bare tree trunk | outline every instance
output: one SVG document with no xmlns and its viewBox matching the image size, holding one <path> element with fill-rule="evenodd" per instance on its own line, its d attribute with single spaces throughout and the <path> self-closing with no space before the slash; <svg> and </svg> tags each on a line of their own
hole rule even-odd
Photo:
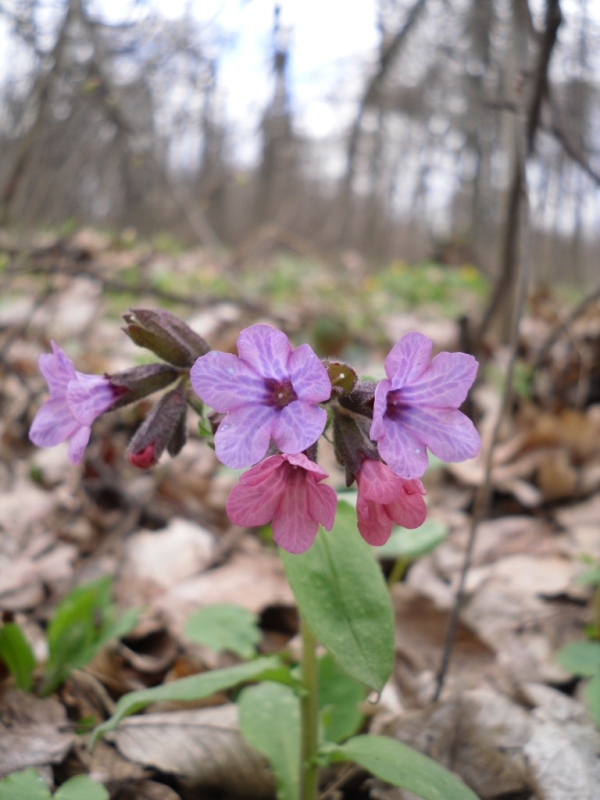
<svg viewBox="0 0 600 800">
<path fill-rule="evenodd" d="M 533 85 L 529 101 L 525 110 L 525 159 L 518 155 L 518 141 L 515 141 L 506 215 L 500 253 L 500 271 L 478 333 L 479 344 L 494 322 L 498 321 L 501 341 L 506 342 L 510 331 L 511 319 L 511 311 L 513 300 L 510 290 L 516 278 L 517 260 L 517 250 L 520 228 L 521 202 L 524 185 L 525 160 L 531 156 L 534 150 L 536 133 L 539 126 L 542 102 L 547 93 L 549 65 L 561 20 L 560 0 L 547 0 L 544 31 L 533 76 Z M 527 5 L 526 0 L 514 0 L 513 8 L 517 9 L 520 4 Z"/>
</svg>

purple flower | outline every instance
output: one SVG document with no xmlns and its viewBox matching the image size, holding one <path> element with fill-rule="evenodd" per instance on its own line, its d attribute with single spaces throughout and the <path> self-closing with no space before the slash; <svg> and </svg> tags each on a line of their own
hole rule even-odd
<svg viewBox="0 0 600 800">
<path fill-rule="evenodd" d="M 251 527 L 263 525 L 272 520 L 273 537 L 276 543 L 289 552 L 296 554 L 304 552 L 312 545 L 320 522 L 328 531 L 333 527 L 337 502 L 336 492 L 329 486 L 318 484 L 328 475 L 319 466 L 301 453 L 294 455 L 277 455 L 269 457 L 243 474 L 229 495 L 226 506 L 229 518 L 236 525 Z"/>
<path fill-rule="evenodd" d="M 242 331 L 237 339 L 238 357 L 230 354 L 213 351 L 199 358 L 191 369 L 192 386 L 201 399 L 218 412 L 227 412 L 215 435 L 216 454 L 224 464 L 232 468 L 242 468 L 256 463 L 265 457 L 272 438 L 280 451 L 289 454 L 300 453 L 316 441 L 324 430 L 327 413 L 316 404 L 330 399 L 332 387 L 326 370 L 307 343 L 293 350 L 285 334 L 263 324 L 256 324 Z"/>
<path fill-rule="evenodd" d="M 35 444 L 42 447 L 51 447 L 69 439 L 68 456 L 70 463 L 76 464 L 80 462 L 91 433 L 91 425 L 96 418 L 110 409 L 122 393 L 106 377 L 84 374 L 76 371 L 72 362 L 60 347 L 52 341 L 53 355 L 44 354 L 39 357 L 39 367 L 48 384 L 50 397 L 37 412 L 29 432 L 29 438 Z"/>
<path fill-rule="evenodd" d="M 361 535 L 369 544 L 379 546 L 386 543 L 391 533 L 394 523 L 410 529 L 416 528 L 424 523 L 426 515 L 426 507 L 423 498 L 425 490 L 420 480 L 405 480 L 395 475 L 389 467 L 381 462 L 367 459 L 362 464 L 356 477 L 358 486 L 357 508 L 358 528 Z"/>
<path fill-rule="evenodd" d="M 375 394 L 373 420 L 370 431 L 370 438 L 377 442 L 380 455 L 399 477 L 407 479 L 419 478 L 425 472 L 428 462 L 426 448 L 442 460 L 452 462 L 465 460 L 476 456 L 480 448 L 480 438 L 472 422 L 458 410 L 475 378 L 479 366 L 472 356 L 461 353 L 441 352 L 429 363 L 433 343 L 425 336 L 416 332 L 409 332 L 395 345 L 385 360 L 385 370 L 388 377 L 378 384 Z"/>
</svg>

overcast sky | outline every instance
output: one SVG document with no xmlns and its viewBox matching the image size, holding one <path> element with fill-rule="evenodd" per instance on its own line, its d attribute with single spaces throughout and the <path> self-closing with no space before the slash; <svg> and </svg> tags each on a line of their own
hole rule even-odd
<svg viewBox="0 0 600 800">
<path fill-rule="evenodd" d="M 280 0 L 282 28 L 290 33 L 290 84 L 297 124 L 309 130 L 312 135 L 323 136 L 340 127 L 339 108 L 331 102 L 331 96 L 355 97 L 355 82 L 361 66 L 368 61 L 378 39 L 376 24 L 376 0 Z M 270 59 L 275 0 L 197 0 L 191 4 L 195 16 L 204 21 L 213 21 L 232 37 L 221 58 L 219 85 L 226 92 L 228 112 L 234 120 L 246 124 L 258 118 L 272 92 L 270 77 Z M 168 17 L 177 18 L 183 14 L 188 3 L 184 0 L 152 0 L 152 4 Z M 118 19 L 123 16 L 124 0 L 97 0 L 110 18 Z M 353 86 L 348 85 L 349 77 Z"/>
</svg>

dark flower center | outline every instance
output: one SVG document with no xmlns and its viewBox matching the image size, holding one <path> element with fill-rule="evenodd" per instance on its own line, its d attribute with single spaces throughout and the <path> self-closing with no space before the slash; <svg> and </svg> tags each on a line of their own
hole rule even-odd
<svg viewBox="0 0 600 800">
<path fill-rule="evenodd" d="M 402 401 L 401 392 L 400 390 L 391 390 L 387 395 L 386 409 L 385 416 L 398 419 L 405 405 Z"/>
<path fill-rule="evenodd" d="M 270 379 L 265 379 L 266 397 L 265 401 L 267 405 L 280 408 L 284 408 L 298 399 L 291 382 L 289 379 L 282 381 Z"/>
</svg>

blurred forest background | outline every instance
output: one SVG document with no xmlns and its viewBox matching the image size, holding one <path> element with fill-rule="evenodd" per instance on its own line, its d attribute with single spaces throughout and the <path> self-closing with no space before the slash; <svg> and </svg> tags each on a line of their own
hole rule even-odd
<svg viewBox="0 0 600 800">
<path fill-rule="evenodd" d="M 259 320 L 284 330 L 294 343 L 309 342 L 319 356 L 345 359 L 364 376 L 383 377 L 383 358 L 406 331 L 419 330 L 431 338 L 435 352 L 460 349 L 476 355 L 482 368 L 463 408 L 482 433 L 478 458 L 445 466 L 433 457 L 425 477 L 429 519 L 417 532 L 397 529 L 378 555 L 392 592 L 397 628 L 395 669 L 389 687 L 356 724 L 414 746 L 458 773 L 483 800 L 600 800 L 600 101 L 600 0 L 319 0 L 227 0 L 0 0 L 0 798 L 5 778 L 33 766 L 54 786 L 85 772 L 108 786 L 113 800 L 248 796 L 247 780 L 263 780 L 256 796 L 274 797 L 272 780 L 261 765 L 248 776 L 239 770 L 237 708 L 220 692 L 207 708 L 160 706 L 119 726 L 114 741 L 87 752 L 85 731 L 111 717 L 117 697 L 231 664 L 231 652 L 215 652 L 188 631 L 190 615 L 210 604 L 233 603 L 260 618 L 260 653 L 294 652 L 295 603 L 266 529 L 260 534 L 229 524 L 224 504 L 239 475 L 218 463 L 194 412 L 187 418 L 188 442 L 176 459 L 165 454 L 152 472 L 141 472 L 127 460 L 129 442 L 157 409 L 148 398 L 97 420 L 82 465 L 69 464 L 66 447 L 35 448 L 28 438 L 32 419 L 49 394 L 37 361 L 54 340 L 84 374 L 115 374 L 152 359 L 120 330 L 127 308 L 170 308 L 218 351 L 234 352 L 239 331 Z M 112 619 L 106 607 L 94 606 L 72 627 L 99 642 L 59 686 L 43 698 L 44 672 L 64 647 L 51 631 L 60 603 L 93 580 L 124 614 L 143 608 L 138 627 L 109 645 L 97 620 Z M 389 800 L 400 796 L 350 770 L 343 786 L 334 774 L 323 797 Z M 318 456 L 332 486 L 344 492 L 345 480 L 330 443 L 322 441 Z M 6 643 L 19 627 L 28 661 L 20 682 Z M 233 738 L 213 750 L 214 730 L 229 727 Z M 251 65 L 239 56 L 250 39 L 256 55 Z"/>
<path fill-rule="evenodd" d="M 539 282 L 561 281 L 589 285 L 600 262 L 600 145 L 599 141 L 600 7 L 589 0 L 484 0 L 374 0 L 380 44 L 366 59 L 359 55 L 343 66 L 347 79 L 323 98 L 341 122 L 330 136 L 313 136 L 296 123 L 289 65 L 293 56 L 293 30 L 284 23 L 285 8 L 274 7 L 272 31 L 265 31 L 265 65 L 272 88 L 259 125 L 242 129 L 228 118 L 220 66 L 230 35 L 219 28 L 219 14 L 210 22 L 199 22 L 191 2 L 180 18 L 163 18 L 150 1 L 120 7 L 121 23 L 107 21 L 102 0 L 1 0 L 0 17 L 5 44 L 0 73 L 0 225 L 22 229 L 85 223 L 111 230 L 133 229 L 142 237 L 164 230 L 186 244 L 202 244 L 214 253 L 232 247 L 241 262 L 270 241 L 333 258 L 344 268 L 366 271 L 395 259 L 477 265 L 488 275 L 506 274 L 504 289 L 514 275 L 525 161 L 530 205 L 530 249 L 533 277 Z M 238 157 L 246 145 L 256 158 Z M 345 20 L 330 35 L 339 36 Z M 353 114 L 341 113 L 351 103 Z"/>
</svg>

